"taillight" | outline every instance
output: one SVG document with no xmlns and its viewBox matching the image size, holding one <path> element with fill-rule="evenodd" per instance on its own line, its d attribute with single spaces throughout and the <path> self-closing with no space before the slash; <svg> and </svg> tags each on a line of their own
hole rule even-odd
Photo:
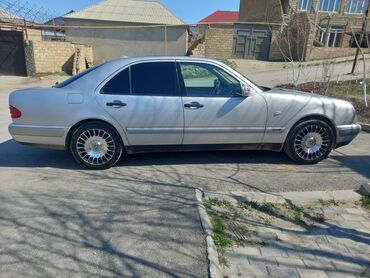
<svg viewBox="0 0 370 278">
<path fill-rule="evenodd" d="M 22 115 L 21 111 L 15 107 L 14 107 L 10 105 L 9 108 L 10 108 L 10 112 L 11 116 L 13 119 L 20 118 Z"/>
</svg>

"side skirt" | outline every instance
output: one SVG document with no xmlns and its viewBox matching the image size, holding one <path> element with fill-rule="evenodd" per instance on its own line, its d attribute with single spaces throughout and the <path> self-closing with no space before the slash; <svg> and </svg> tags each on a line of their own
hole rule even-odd
<svg viewBox="0 0 370 278">
<path fill-rule="evenodd" d="M 154 146 L 130 146 L 126 148 L 128 154 L 142 153 L 165 152 L 184 152 L 199 151 L 203 151 L 236 150 L 265 150 L 270 151 L 279 152 L 283 149 L 283 144 L 279 143 L 271 143 L 267 144 L 237 144 L 215 145 L 166 145 L 160 146 L 162 145 Z"/>
</svg>

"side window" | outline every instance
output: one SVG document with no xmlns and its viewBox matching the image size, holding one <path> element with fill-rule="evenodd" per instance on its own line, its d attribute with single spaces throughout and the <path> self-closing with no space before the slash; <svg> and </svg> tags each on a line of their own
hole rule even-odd
<svg viewBox="0 0 370 278">
<path fill-rule="evenodd" d="M 226 97 L 241 96 L 242 89 L 239 81 L 235 78 L 223 70 L 215 66 L 207 64 L 197 63 L 180 63 L 180 67 L 183 80 L 187 96 L 196 97 Z"/>
<path fill-rule="evenodd" d="M 177 82 L 175 67 L 175 62 L 152 62 L 150 63 L 143 63 L 131 66 L 131 74 L 132 94 L 135 95 L 158 96 L 178 96 L 179 92 Z"/>
<path fill-rule="evenodd" d="M 104 86 L 101 91 L 101 94 L 116 95 L 130 95 L 130 83 L 129 72 L 129 68 L 127 68 L 119 73 L 115 76 L 106 84 Z"/>
</svg>

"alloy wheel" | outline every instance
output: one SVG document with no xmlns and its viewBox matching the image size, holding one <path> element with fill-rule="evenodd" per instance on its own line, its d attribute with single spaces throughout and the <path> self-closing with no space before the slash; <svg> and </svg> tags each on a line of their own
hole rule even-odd
<svg viewBox="0 0 370 278">
<path fill-rule="evenodd" d="M 294 141 L 294 149 L 297 155 L 303 160 L 310 161 L 318 159 L 322 157 L 327 153 L 330 148 L 330 136 L 328 131 L 324 127 L 317 125 L 310 125 L 301 129 L 297 134 Z"/>
<path fill-rule="evenodd" d="M 77 152 L 81 159 L 88 164 L 96 166 L 100 166 L 105 164 L 112 160 L 116 149 L 115 143 L 113 138 L 110 134 L 103 130 L 96 128 L 92 128 L 94 129 L 89 129 L 80 134 L 77 140 Z"/>
</svg>

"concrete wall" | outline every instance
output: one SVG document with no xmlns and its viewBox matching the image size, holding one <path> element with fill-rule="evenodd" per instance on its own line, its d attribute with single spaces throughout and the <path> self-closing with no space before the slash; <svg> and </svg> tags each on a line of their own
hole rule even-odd
<svg viewBox="0 0 370 278">
<path fill-rule="evenodd" d="M 27 37 L 25 36 L 24 35 L 25 39 L 28 38 L 28 40 L 37 41 L 41 41 L 42 39 L 41 30 L 29 29 L 27 29 Z"/>
<path fill-rule="evenodd" d="M 27 75 L 32 76 L 38 74 L 61 72 L 72 73 L 74 65 L 76 49 L 80 48 L 84 56 L 82 59 L 76 61 L 85 61 L 85 57 L 88 61 L 93 59 L 92 47 L 80 45 L 75 45 L 70 42 L 41 41 L 36 40 L 26 42 L 25 51 L 26 57 Z M 80 64 L 75 66 L 79 67 L 79 70 L 84 70 L 82 62 Z"/>
<path fill-rule="evenodd" d="M 140 28 L 128 29 L 96 28 L 66 29 L 66 40 L 76 43 L 87 44 L 92 46 L 94 50 L 94 63 L 99 63 L 104 61 L 118 58 L 124 56 L 161 56 L 165 55 L 172 56 L 182 56 L 186 54 L 188 37 L 187 27 L 167 27 L 167 42 L 165 43 L 165 28 Z M 135 25 L 126 23 L 72 19 L 66 18 L 65 22 L 67 26 L 116 26 L 120 25 L 131 26 L 138 26 L 138 24 Z M 141 27 L 146 26 L 141 23 Z"/>
</svg>

